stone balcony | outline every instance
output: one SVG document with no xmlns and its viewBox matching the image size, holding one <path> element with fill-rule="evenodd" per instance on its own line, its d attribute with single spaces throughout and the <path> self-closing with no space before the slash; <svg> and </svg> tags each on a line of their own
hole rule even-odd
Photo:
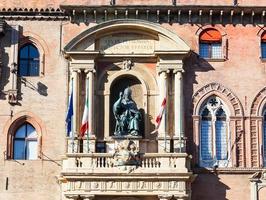
<svg viewBox="0 0 266 200">
<path fill-rule="evenodd" d="M 62 174 L 85 174 L 89 173 L 100 174 L 107 174 L 122 173 L 129 170 L 135 174 L 171 174 L 188 173 L 190 170 L 190 157 L 185 153 L 150 153 L 140 154 L 140 162 L 139 166 L 115 166 L 114 164 L 113 155 L 109 153 L 68 153 L 63 160 L 63 167 Z"/>
<path fill-rule="evenodd" d="M 98 196 L 125 196 L 156 196 L 160 199 L 170 199 L 174 197 L 174 199 L 190 199 L 191 193 L 191 182 L 193 181 L 194 177 L 190 169 L 190 163 L 191 157 L 184 153 L 140 153 L 138 156 L 138 165 L 117 165 L 115 159 L 115 155 L 111 153 L 66 153 L 63 159 L 63 166 L 60 177 L 59 179 L 62 185 L 62 191 L 63 199 L 91 199 Z"/>
</svg>

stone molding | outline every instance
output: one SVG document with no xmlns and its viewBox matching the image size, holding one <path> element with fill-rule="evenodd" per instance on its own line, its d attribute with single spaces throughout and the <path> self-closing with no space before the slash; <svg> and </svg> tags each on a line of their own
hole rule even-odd
<svg viewBox="0 0 266 200">
<path fill-rule="evenodd" d="M 4 130 L 5 131 L 3 131 L 7 138 L 7 159 L 12 158 L 13 152 L 13 138 L 16 131 L 23 123 L 27 122 L 31 124 L 36 130 L 38 137 L 38 155 L 41 156 L 42 154 L 41 150 L 41 146 L 42 142 L 41 141 L 42 137 L 46 130 L 44 124 L 39 117 L 34 114 L 30 112 L 22 112 L 18 113 L 5 123 Z"/>
<path fill-rule="evenodd" d="M 107 194 L 111 195 L 115 193 L 119 192 L 120 195 L 124 195 L 137 191 L 139 195 L 158 195 L 163 197 L 170 196 L 187 196 L 187 184 L 186 182 L 190 180 L 181 178 L 179 180 L 175 176 L 175 180 L 171 179 L 161 180 L 157 178 L 148 180 L 135 180 L 130 178 L 122 180 L 117 179 L 105 180 L 85 180 L 79 179 L 73 180 L 71 179 L 66 181 L 66 183 L 62 183 L 63 185 L 63 192 L 65 196 L 69 196 L 76 193 L 77 191 L 81 194 L 88 193 L 92 195 L 102 195 Z"/>
<path fill-rule="evenodd" d="M 180 5 L 178 3 L 171 5 L 153 5 L 149 6 L 139 5 L 104 5 L 98 6 L 76 5 L 59 5 L 66 15 L 70 16 L 72 23 L 78 23 L 82 22 L 86 24 L 90 22 L 91 20 L 95 22 L 104 21 L 111 19 L 116 19 L 122 17 L 126 19 L 133 18 L 137 19 L 141 18 L 147 20 L 159 23 L 165 22 L 166 23 L 171 23 L 210 24 L 247 24 L 265 24 L 265 8 L 262 6 L 240 6 L 225 5 L 221 6 L 209 5 Z M 129 10 L 130 8 L 130 15 L 129 16 Z"/>
<path fill-rule="evenodd" d="M 266 87 L 259 91 L 259 92 L 254 99 L 252 103 L 251 108 L 250 115 L 253 117 L 258 116 L 262 116 L 263 112 L 263 109 L 266 102 Z"/>
<path fill-rule="evenodd" d="M 232 91 L 221 84 L 213 82 L 208 84 L 204 86 L 194 93 L 193 98 L 192 96 L 193 110 L 193 115 L 197 116 L 198 115 L 199 115 L 201 105 L 206 99 L 212 95 L 216 95 L 220 97 L 221 99 L 225 101 L 230 110 L 231 116 L 243 116 L 243 108 L 238 98 Z"/>
</svg>

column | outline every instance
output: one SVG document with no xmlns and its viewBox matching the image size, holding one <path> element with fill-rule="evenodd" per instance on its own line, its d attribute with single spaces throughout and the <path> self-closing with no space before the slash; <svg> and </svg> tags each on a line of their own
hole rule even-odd
<svg viewBox="0 0 266 200">
<path fill-rule="evenodd" d="M 84 71 L 86 75 L 86 83 L 88 83 L 88 91 L 86 91 L 88 96 L 88 134 L 83 142 L 83 152 L 89 153 L 90 152 L 95 152 L 95 144 L 96 140 L 95 133 L 95 126 L 94 103 L 94 76 L 95 70 L 93 69 L 89 69 L 91 70 L 86 70 Z M 85 90 L 87 89 L 86 87 Z"/>
<path fill-rule="evenodd" d="M 167 75 L 166 71 L 161 71 L 163 72 L 159 72 L 159 83 L 160 89 L 158 107 L 158 113 L 161 108 L 161 104 L 162 104 L 164 98 L 167 98 Z M 163 114 L 163 116 L 161 120 L 161 123 L 158 130 L 158 136 L 162 137 L 166 134 L 167 130 L 165 129 L 167 128 L 166 121 L 166 117 L 167 111 L 165 108 L 165 114 Z M 167 101 L 166 103 L 168 104 Z"/>
<path fill-rule="evenodd" d="M 73 87 L 73 127 L 74 135 L 77 136 L 79 131 L 78 128 L 78 117 L 79 109 L 78 111 L 79 105 L 79 100 L 78 102 L 79 96 L 79 76 L 80 70 L 74 70 L 72 71 Z"/>
<path fill-rule="evenodd" d="M 166 104 L 164 113 L 162 116 L 161 122 L 159 127 L 158 130 L 158 138 L 157 136 L 158 144 L 158 152 L 161 153 L 170 152 L 170 138 L 168 134 L 167 133 L 167 106 L 169 102 L 168 101 L 167 96 L 168 98 L 167 83 L 168 79 L 167 78 L 167 70 L 163 70 L 159 72 L 159 100 L 157 106 L 157 112 L 156 116 L 158 115 L 161 108 L 162 103 L 165 97 L 166 99 Z"/>
<path fill-rule="evenodd" d="M 173 71 L 174 75 L 175 89 L 174 104 L 174 113 L 175 117 L 174 122 L 175 129 L 174 140 L 174 152 L 183 152 L 185 151 L 184 138 L 184 125 L 183 98 L 183 85 L 182 74 L 182 70 L 175 70 Z"/>
<path fill-rule="evenodd" d="M 75 70 L 71 70 L 71 77 L 70 86 L 69 88 L 73 90 L 73 114 L 72 131 L 73 131 L 71 139 L 68 140 L 68 152 L 73 152 L 71 153 L 78 152 L 79 148 L 78 147 L 78 140 L 75 139 L 76 136 L 77 138 L 78 132 L 78 113 L 79 103 L 78 99 L 79 95 L 79 86 L 78 82 L 79 80 L 79 76 L 80 70 L 76 69 Z"/>
</svg>

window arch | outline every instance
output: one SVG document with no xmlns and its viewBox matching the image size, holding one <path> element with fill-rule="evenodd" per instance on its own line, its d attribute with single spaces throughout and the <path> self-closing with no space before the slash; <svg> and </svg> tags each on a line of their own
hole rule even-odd
<svg viewBox="0 0 266 200">
<path fill-rule="evenodd" d="M 37 133 L 35 129 L 32 125 L 28 123 L 24 123 L 17 129 L 14 135 L 13 146 L 13 159 L 22 160 L 32 160 L 37 159 L 38 155 L 38 142 L 37 137 L 38 139 Z"/>
<path fill-rule="evenodd" d="M 262 33 L 264 34 L 261 35 L 261 57 L 262 59 L 266 59 L 266 31 Z"/>
<path fill-rule="evenodd" d="M 223 58 L 222 45 L 222 36 L 219 31 L 213 28 L 209 28 L 203 31 L 202 31 L 199 37 L 199 54 L 201 58 L 214 59 L 219 59 Z"/>
<path fill-rule="evenodd" d="M 265 106 L 263 114 L 263 165 L 265 168 L 266 164 L 266 106 Z"/>
<path fill-rule="evenodd" d="M 229 125 L 228 120 L 229 122 L 229 117 L 228 110 L 223 102 L 220 98 L 216 96 L 211 96 L 213 97 L 208 98 L 206 102 L 202 106 L 200 115 L 201 119 L 200 124 L 200 167 L 213 167 L 215 166 L 220 167 L 226 167 L 230 165 L 230 145 L 230 140 Z"/>
<path fill-rule="evenodd" d="M 18 75 L 21 76 L 39 76 L 40 60 L 40 55 L 38 50 L 33 44 L 29 43 L 26 44 L 20 48 L 19 53 L 19 58 Z"/>
</svg>

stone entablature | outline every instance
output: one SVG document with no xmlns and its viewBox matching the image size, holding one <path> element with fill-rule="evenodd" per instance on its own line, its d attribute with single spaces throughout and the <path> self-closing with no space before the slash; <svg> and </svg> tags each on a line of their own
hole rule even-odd
<svg viewBox="0 0 266 200">
<path fill-rule="evenodd" d="M 114 6 L 110 6 L 106 5 L 104 6 L 68 5 L 60 5 L 60 7 L 64 12 L 67 15 L 71 17 L 71 22 L 76 23 L 81 23 L 79 22 L 87 23 L 93 21 L 97 23 L 114 19 L 142 19 L 159 23 L 159 22 L 174 23 L 189 23 L 193 24 L 195 23 L 204 24 L 208 23 L 209 24 L 265 24 L 266 20 L 265 19 L 266 10 L 265 7 L 261 6 L 252 7 L 248 6 L 225 6 L 193 5 L 178 5 L 174 6 L 168 5 L 140 6 L 142 5 Z"/>
</svg>

